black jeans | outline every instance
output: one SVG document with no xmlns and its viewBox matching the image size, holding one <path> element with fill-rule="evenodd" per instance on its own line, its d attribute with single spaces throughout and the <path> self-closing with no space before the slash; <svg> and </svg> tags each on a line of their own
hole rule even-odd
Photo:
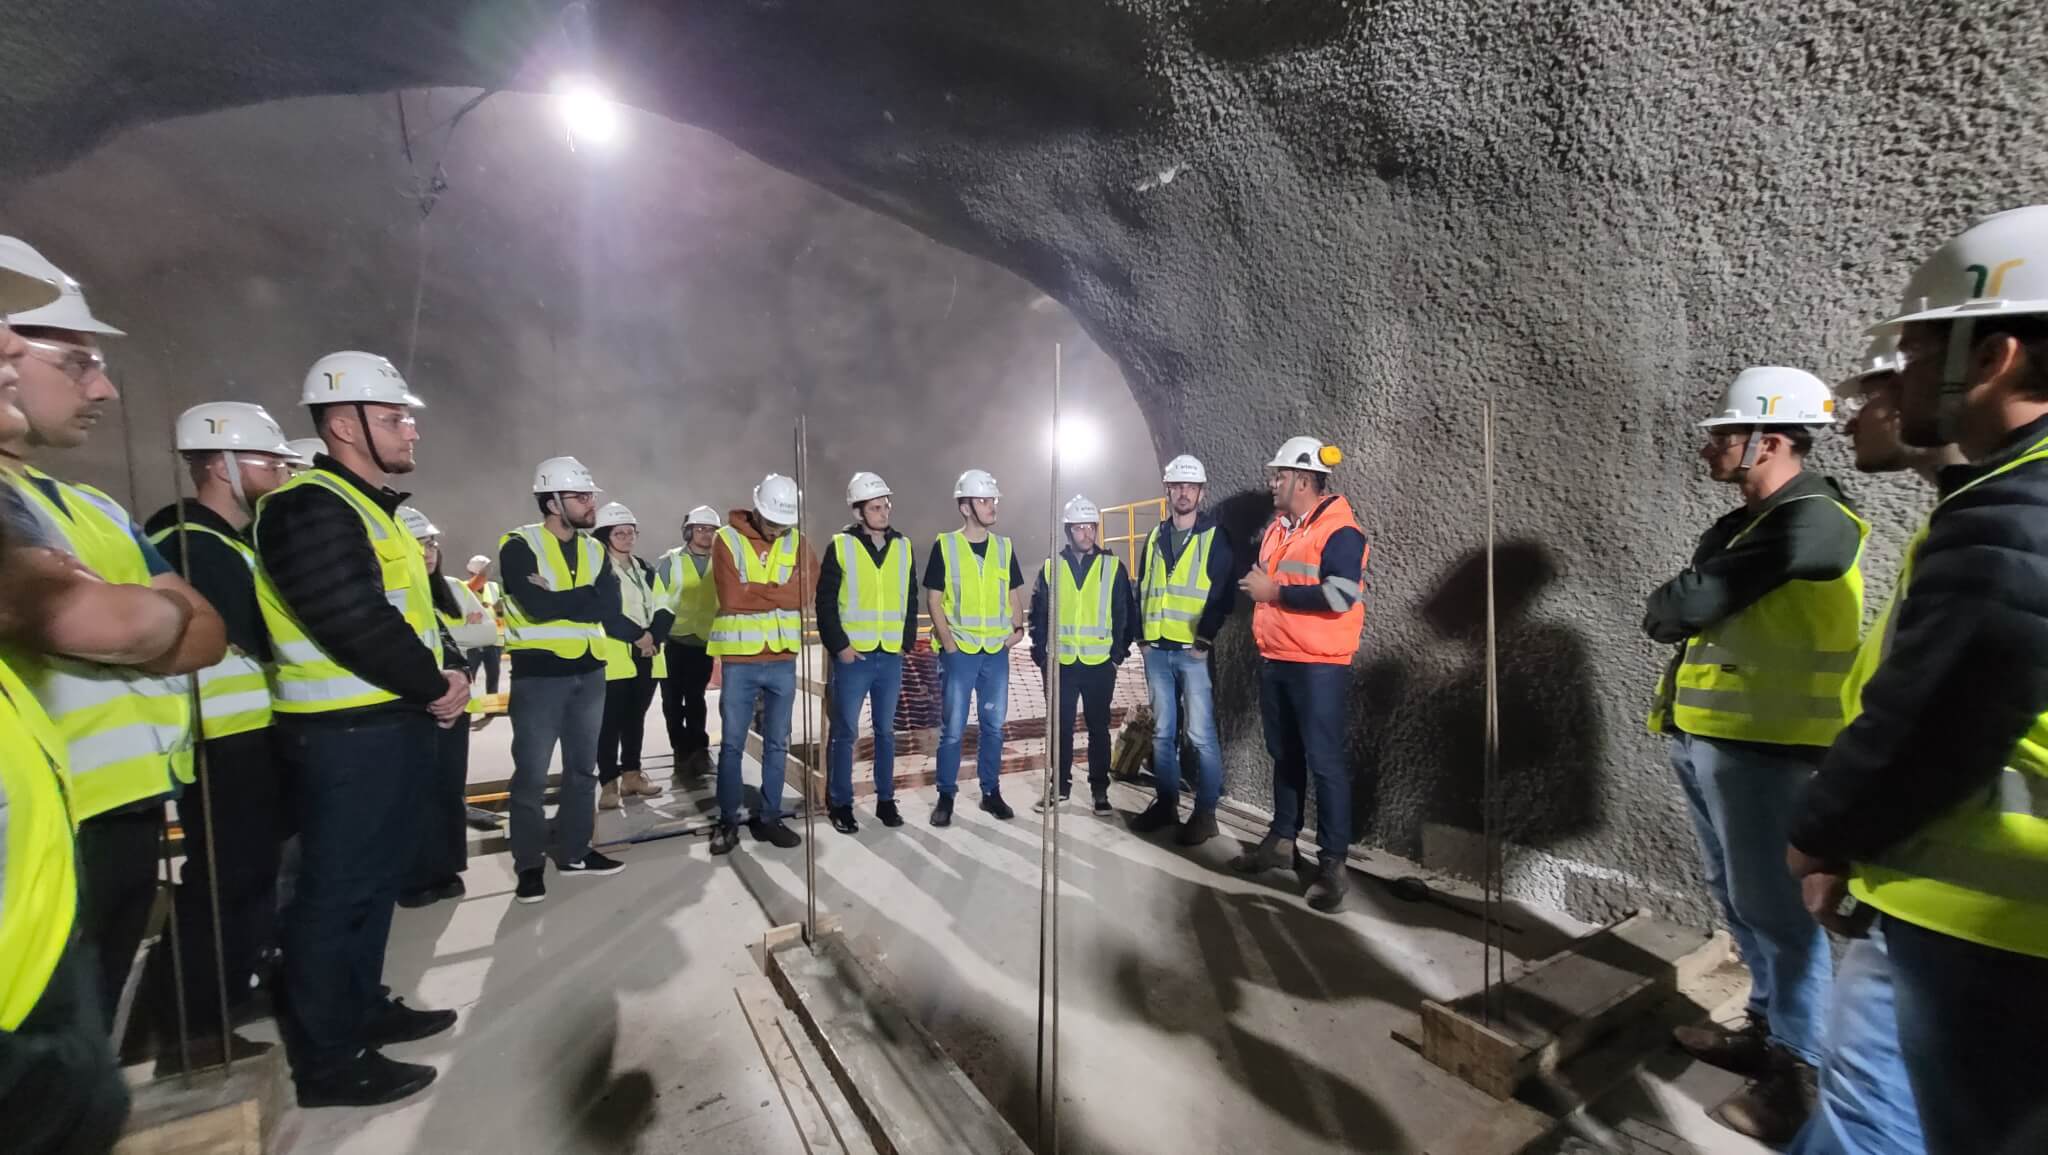
<svg viewBox="0 0 2048 1155">
<path fill-rule="evenodd" d="M 503 647 L 492 646 L 472 649 L 465 655 L 468 665 L 468 675 L 473 682 L 480 668 L 484 673 L 486 692 L 493 694 L 499 692 Z"/>
<path fill-rule="evenodd" d="M 604 711 L 600 726 L 597 761 L 600 784 L 614 782 L 624 771 L 640 771 L 646 714 L 656 691 L 657 683 L 652 674 L 652 659 L 635 655 L 635 676 L 607 681 Z"/>
<path fill-rule="evenodd" d="M 385 710 L 342 721 L 280 719 L 275 728 L 282 758 L 293 778 L 291 797 L 300 837 L 300 865 L 294 895 L 283 916 L 284 966 L 280 1025 L 295 1077 L 314 1077 L 348 1061 L 365 1048 L 364 1023 L 383 1000 L 382 969 L 395 902 L 418 845 L 423 798 L 437 762 L 437 727 L 427 713 Z"/>
<path fill-rule="evenodd" d="M 1061 795 L 1070 793 L 1077 704 L 1084 714 L 1089 737 L 1088 778 L 1092 794 L 1106 793 L 1110 782 L 1111 746 L 1109 735 L 1112 696 L 1115 686 L 1117 666 L 1106 662 L 1094 666 L 1077 663 L 1060 666 L 1058 691 L 1060 700 L 1059 780 Z"/>
<path fill-rule="evenodd" d="M 178 803 L 185 858 L 175 896 L 178 961 L 174 968 L 168 935 L 158 940 L 145 971 L 153 1021 L 162 1041 L 177 1038 L 178 1020 L 173 984 L 177 970 L 182 970 L 188 1029 L 193 1038 L 220 1034 L 220 993 L 214 959 L 212 900 L 206 882 L 211 874 L 219 891 L 222 954 L 226 960 L 225 983 L 231 1009 L 248 999 L 251 980 L 263 952 L 275 943 L 278 878 L 283 837 L 282 799 L 271 728 L 205 741 L 204 756 L 212 814 L 212 860 L 207 853 L 208 815 L 199 785 L 187 786 Z"/>
<path fill-rule="evenodd" d="M 119 1136 L 129 1110 L 129 1093 L 116 1064 L 95 992 L 98 967 L 90 944 L 75 938 L 57 964 L 38 1002 L 14 1031 L 0 1032 L 0 1130 L 6 1151 L 20 1155 L 100 1155 L 110 1149 Z"/>
<path fill-rule="evenodd" d="M 406 892 L 426 890 L 452 883 L 466 868 L 468 840 L 466 792 L 470 738 L 469 719 L 466 714 L 455 726 L 437 730 L 436 745 L 437 766 L 420 801 L 422 821 L 412 867 L 402 888 Z"/>
<path fill-rule="evenodd" d="M 705 647 L 671 641 L 666 644 L 667 677 L 660 682 L 664 717 L 672 751 L 678 762 L 686 756 L 708 749 L 707 708 L 707 691 L 715 663 Z"/>
<path fill-rule="evenodd" d="M 80 936 L 91 946 L 95 972 L 94 1007 L 103 1018 L 102 1033 L 111 1034 L 120 996 L 145 934 L 158 880 L 162 830 L 162 803 L 152 802 L 95 816 L 78 825 L 80 896 L 77 924 Z"/>
</svg>

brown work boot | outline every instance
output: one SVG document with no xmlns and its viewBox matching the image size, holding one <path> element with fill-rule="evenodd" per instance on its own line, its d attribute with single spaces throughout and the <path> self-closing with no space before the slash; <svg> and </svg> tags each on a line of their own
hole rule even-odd
<svg viewBox="0 0 2048 1155">
<path fill-rule="evenodd" d="M 1814 1068 L 1781 1048 L 1772 1047 L 1768 1071 L 1709 1113 L 1711 1118 L 1738 1133 L 1774 1146 L 1789 1142 L 1799 1131 L 1817 1105 L 1817 1075 Z"/>
<path fill-rule="evenodd" d="M 1740 1029 L 1712 1021 L 1676 1027 L 1673 1031 L 1673 1039 L 1677 1046 L 1701 1061 L 1731 1072 L 1751 1077 L 1759 1077 L 1767 1073 L 1770 1064 L 1769 1025 L 1765 1017 L 1755 1014 Z"/>
<path fill-rule="evenodd" d="M 620 785 L 621 793 L 625 795 L 645 797 L 657 796 L 663 792 L 661 788 L 652 784 L 643 771 L 631 770 L 623 773 Z"/>
<path fill-rule="evenodd" d="M 602 785 L 598 806 L 600 810 L 617 810 L 621 809 L 619 781 L 615 780 Z"/>
</svg>

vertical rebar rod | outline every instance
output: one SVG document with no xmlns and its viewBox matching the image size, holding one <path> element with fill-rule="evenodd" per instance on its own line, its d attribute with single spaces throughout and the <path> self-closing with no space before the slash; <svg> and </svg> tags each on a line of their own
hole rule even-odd
<svg viewBox="0 0 2048 1155">
<path fill-rule="evenodd" d="M 1485 695 L 1483 791 L 1482 808 L 1484 869 L 1483 892 L 1483 1017 L 1489 1024 L 1502 1009 L 1499 1004 L 1505 989 L 1505 947 L 1497 908 L 1503 901 L 1500 813 L 1495 546 L 1496 520 L 1494 404 L 1490 399 L 1481 403 L 1486 521 L 1485 566 Z"/>
<path fill-rule="evenodd" d="M 815 820 L 819 754 L 825 738 L 822 712 L 813 726 L 813 705 L 822 709 L 822 700 L 814 704 L 801 683 L 809 680 L 813 650 L 810 639 L 815 626 L 814 594 L 808 567 L 804 563 L 804 551 L 812 547 L 808 494 L 808 470 L 807 417 L 800 414 L 795 427 L 795 476 L 798 492 L 798 530 L 797 573 L 800 604 L 797 703 L 802 706 L 805 754 L 801 764 L 803 781 L 806 908 L 804 937 L 807 944 L 815 944 L 817 911 Z M 829 654 L 821 672 L 831 661 Z"/>
<path fill-rule="evenodd" d="M 1038 1151 L 1055 1155 L 1059 1148 L 1058 1116 L 1059 1110 L 1058 1063 L 1059 1005 L 1058 898 L 1060 803 L 1058 786 L 1060 751 L 1067 737 L 1060 722 L 1059 595 L 1064 529 L 1061 508 L 1061 460 L 1060 397 L 1062 382 L 1061 345 L 1054 344 L 1052 403 L 1051 499 L 1052 527 L 1047 573 L 1046 639 L 1049 651 L 1044 655 L 1046 674 L 1045 774 L 1042 795 L 1039 988 L 1037 1060 Z"/>
</svg>

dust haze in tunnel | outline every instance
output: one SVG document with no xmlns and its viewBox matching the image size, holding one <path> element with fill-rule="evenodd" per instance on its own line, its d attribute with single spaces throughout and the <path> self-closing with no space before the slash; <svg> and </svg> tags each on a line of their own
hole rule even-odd
<svg viewBox="0 0 2048 1155">
<path fill-rule="evenodd" d="M 132 334 L 107 346 L 134 421 L 144 514 L 167 495 L 170 467 L 162 432 L 182 406 L 213 398 L 260 401 L 297 437 L 311 429 L 296 400 L 305 365 L 331 348 L 365 347 L 406 365 L 418 254 L 424 237 L 428 275 L 410 381 L 423 396 L 421 468 L 403 483 L 445 532 L 451 559 L 494 550 L 498 532 L 532 519 L 531 467 L 546 455 L 576 454 L 644 521 L 646 553 L 672 545 L 691 505 L 742 506 L 764 470 L 792 471 L 791 423 L 807 412 L 820 531 L 844 524 L 844 481 L 855 468 L 881 471 L 897 490 L 897 525 L 921 544 L 955 523 L 950 486 L 960 469 L 988 467 L 1005 485 L 1005 525 L 1027 557 L 1044 556 L 1049 515 L 1046 438 L 1053 343 L 1064 343 L 1066 404 L 1099 424 L 1106 444 L 1091 462 L 1070 467 L 1066 489 L 1085 488 L 1103 504 L 1153 496 L 1159 487 L 1148 434 L 1119 372 L 1058 305 L 1012 275 L 751 158 L 710 134 L 630 109 L 615 147 L 570 146 L 549 98 L 495 93 L 453 129 L 436 131 L 474 92 L 442 90 L 407 94 L 418 172 L 429 181 L 439 160 L 447 179 L 423 230 L 393 95 L 301 99 L 182 119 L 127 131 L 60 170 L 6 190 L 0 218 L 84 281 L 96 306 Z M 119 422 L 57 465 L 120 495 L 127 487 Z"/>
</svg>

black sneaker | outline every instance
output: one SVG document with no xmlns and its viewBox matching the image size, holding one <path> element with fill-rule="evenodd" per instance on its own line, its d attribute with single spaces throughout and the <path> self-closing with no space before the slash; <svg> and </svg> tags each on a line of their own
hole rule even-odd
<svg viewBox="0 0 2048 1155">
<path fill-rule="evenodd" d="M 1106 793 L 1094 793 L 1092 801 L 1093 813 L 1098 816 L 1109 816 L 1115 813 L 1114 809 Z"/>
<path fill-rule="evenodd" d="M 402 892 L 397 899 L 397 905 L 404 908 L 413 909 L 425 907 L 440 899 L 439 887 L 429 887 L 422 889 Z"/>
<path fill-rule="evenodd" d="M 571 863 L 558 864 L 558 872 L 564 876 L 606 876 L 618 874 L 623 871 L 625 864 L 593 850 L 588 851 L 581 859 Z"/>
<path fill-rule="evenodd" d="M 1233 870 L 1248 874 L 1283 869 L 1292 869 L 1295 861 L 1294 840 L 1281 838 L 1269 833 L 1254 849 L 1233 859 L 1231 866 Z"/>
<path fill-rule="evenodd" d="M 792 830 L 779 818 L 770 823 L 757 818 L 749 821 L 748 828 L 756 842 L 765 841 L 780 849 L 791 849 L 801 845 L 802 837 Z"/>
<path fill-rule="evenodd" d="M 710 843 L 710 851 L 714 856 L 730 854 L 738 845 L 738 831 L 735 825 L 722 822 L 713 827 Z"/>
<path fill-rule="evenodd" d="M 829 808 L 829 813 L 831 824 L 836 831 L 845 834 L 853 834 L 858 832 L 859 827 L 851 806 Z"/>
<path fill-rule="evenodd" d="M 1143 811 L 1129 821 L 1129 828 L 1136 833 L 1147 834 L 1175 825 L 1179 820 L 1176 801 L 1163 797 L 1159 797 Z"/>
<path fill-rule="evenodd" d="M 466 886 L 460 876 L 455 876 L 441 886 L 436 893 L 436 900 L 460 899 L 466 895 Z"/>
<path fill-rule="evenodd" d="M 893 828 L 903 825 L 903 820 L 893 799 L 878 801 L 876 808 L 877 819 L 886 827 Z"/>
<path fill-rule="evenodd" d="M 544 867 L 535 867 L 518 871 L 515 898 L 517 902 L 525 904 L 537 903 L 544 900 L 546 893 L 544 878 Z"/>
<path fill-rule="evenodd" d="M 295 1078 L 298 1105 L 303 1108 L 376 1106 L 404 1099 L 429 1086 L 437 1076 L 436 1069 L 427 1065 L 403 1063 L 386 1058 L 374 1050 L 367 1050 L 353 1060 L 315 1076 Z"/>
<path fill-rule="evenodd" d="M 1174 841 L 1179 845 L 1187 847 L 1199 846 L 1218 834 L 1218 826 L 1213 810 L 1196 810 L 1190 814 L 1188 820 L 1180 825 Z"/>
<path fill-rule="evenodd" d="M 953 816 L 954 804 L 954 794 L 942 794 L 932 813 L 930 824 L 935 827 L 946 827 L 951 825 Z"/>
<path fill-rule="evenodd" d="M 425 1010 L 407 1007 L 400 998 L 389 998 L 369 1014 L 364 1025 L 364 1033 L 369 1046 L 373 1048 L 427 1038 L 449 1029 L 457 1022 L 457 1012 L 452 1010 Z"/>
<path fill-rule="evenodd" d="M 1314 909 L 1324 912 L 1333 912 L 1341 906 L 1347 889 L 1346 864 L 1343 858 L 1326 858 L 1321 860 L 1316 877 L 1307 888 L 1306 897 L 1308 904 Z"/>
<path fill-rule="evenodd" d="M 1033 805 L 1034 812 L 1043 813 L 1048 809 L 1048 805 L 1042 795 Z M 1058 797 L 1058 805 L 1065 805 L 1071 798 L 1070 792 L 1062 791 Z"/>
<path fill-rule="evenodd" d="M 1011 820 L 1014 816 L 1014 811 L 1002 798 L 999 792 L 983 794 L 978 808 L 1000 820 Z"/>
</svg>

